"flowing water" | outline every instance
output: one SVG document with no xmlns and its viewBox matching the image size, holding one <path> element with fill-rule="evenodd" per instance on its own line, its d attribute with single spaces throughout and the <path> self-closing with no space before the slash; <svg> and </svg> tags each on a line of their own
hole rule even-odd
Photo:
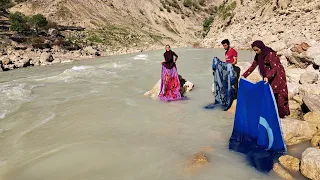
<svg viewBox="0 0 320 180">
<path fill-rule="evenodd" d="M 155 51 L 126 55 L 107 57 L 93 60 L 79 61 L 72 64 L 58 65 L 47 67 L 36 67 L 0 73 L 0 180 L 7 180 L 152 180 L 192 180 L 207 180 L 211 179 L 228 180 L 243 180 L 278 179 L 274 174 L 265 175 L 259 173 L 247 165 L 243 155 L 228 151 L 228 142 L 233 126 L 233 114 L 216 110 L 206 110 L 202 107 L 214 101 L 211 89 L 213 78 L 211 68 L 211 60 L 213 56 L 223 57 L 223 50 L 203 49 L 190 49 L 186 48 L 175 50 L 179 56 L 178 65 L 179 74 L 195 84 L 195 89 L 187 95 L 190 100 L 167 103 L 150 99 L 142 94 L 150 90 L 160 77 L 160 63 L 163 59 L 162 51 Z M 185 164 L 193 154 L 203 152 L 211 162 L 192 174 L 183 171 Z M 240 61 L 249 61 L 252 57 L 252 53 L 245 51 L 240 51 Z"/>
</svg>

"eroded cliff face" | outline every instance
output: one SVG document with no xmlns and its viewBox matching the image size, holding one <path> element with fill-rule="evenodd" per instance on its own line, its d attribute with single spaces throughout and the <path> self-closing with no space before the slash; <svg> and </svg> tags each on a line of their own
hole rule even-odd
<svg viewBox="0 0 320 180">
<path fill-rule="evenodd" d="M 252 41 L 259 39 L 265 41 L 267 45 L 271 45 L 275 49 L 279 51 L 288 48 L 301 41 L 306 41 L 312 44 L 312 41 L 320 41 L 320 1 L 318 0 L 313 1 L 303 0 L 274 0 L 270 1 L 256 0 L 254 1 L 244 0 L 242 1 L 237 1 L 237 6 L 224 20 L 221 18 L 215 18 L 209 33 L 202 42 L 203 45 L 209 47 L 215 47 L 220 46 L 220 41 L 225 38 L 229 38 L 235 47 L 240 48 L 249 48 Z M 226 3 L 230 4 L 231 0 Z"/>
</svg>

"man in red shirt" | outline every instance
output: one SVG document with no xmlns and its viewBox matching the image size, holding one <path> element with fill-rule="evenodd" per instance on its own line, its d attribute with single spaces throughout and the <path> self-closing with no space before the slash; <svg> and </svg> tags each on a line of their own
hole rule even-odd
<svg viewBox="0 0 320 180">
<path fill-rule="evenodd" d="M 240 68 L 235 65 L 237 62 L 238 52 L 234 49 L 230 47 L 230 42 L 227 38 L 220 43 L 222 44 L 224 49 L 226 50 L 225 55 L 225 60 L 221 60 L 223 61 L 232 64 L 236 75 L 236 81 L 234 85 L 236 90 L 236 96 L 234 97 L 237 97 L 238 84 L 238 80 L 240 75 Z"/>
</svg>

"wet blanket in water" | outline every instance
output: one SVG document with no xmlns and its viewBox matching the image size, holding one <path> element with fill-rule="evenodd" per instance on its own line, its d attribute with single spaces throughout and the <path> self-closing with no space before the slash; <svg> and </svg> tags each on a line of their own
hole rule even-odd
<svg viewBox="0 0 320 180">
<path fill-rule="evenodd" d="M 235 97 L 235 89 L 234 84 L 236 79 L 236 75 L 233 67 L 232 64 L 226 63 L 219 60 L 219 58 L 215 57 L 214 56 L 212 64 L 212 68 L 214 75 L 215 100 L 213 104 L 210 104 L 204 108 L 208 109 L 212 109 L 216 107 L 222 107 L 225 111 L 229 109 L 230 108 Z"/>
<path fill-rule="evenodd" d="M 166 101 L 170 101 L 181 100 L 182 98 L 180 91 L 180 83 L 177 70 L 175 66 L 171 69 L 167 69 L 166 67 L 162 65 L 161 81 L 160 92 L 158 98 L 159 96 L 160 100 Z"/>
<path fill-rule="evenodd" d="M 254 84 L 245 79 L 241 78 L 239 84 L 237 104 L 233 130 L 229 145 L 229 149 L 246 154 L 249 161 L 257 170 L 264 172 L 269 172 L 272 168 L 274 159 L 286 152 L 286 146 L 283 137 L 277 107 L 272 89 L 269 84 L 266 84 L 262 81 Z"/>
</svg>

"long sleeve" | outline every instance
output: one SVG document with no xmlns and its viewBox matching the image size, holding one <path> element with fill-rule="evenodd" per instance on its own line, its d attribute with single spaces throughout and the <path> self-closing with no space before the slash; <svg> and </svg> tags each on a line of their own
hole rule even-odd
<svg viewBox="0 0 320 180">
<path fill-rule="evenodd" d="M 173 56 L 178 57 L 178 55 L 174 52 L 173 51 Z"/>
<path fill-rule="evenodd" d="M 275 58 L 278 58 L 274 55 L 276 54 L 271 53 L 267 56 L 266 57 L 266 62 L 270 64 L 271 69 L 266 76 L 266 78 L 270 79 L 271 78 L 276 74 L 278 66 L 277 67 L 277 62 Z"/>
<path fill-rule="evenodd" d="M 249 76 L 255 69 L 257 66 L 257 62 L 255 59 L 252 64 L 248 69 L 242 76 L 246 77 L 245 78 Z"/>
</svg>

